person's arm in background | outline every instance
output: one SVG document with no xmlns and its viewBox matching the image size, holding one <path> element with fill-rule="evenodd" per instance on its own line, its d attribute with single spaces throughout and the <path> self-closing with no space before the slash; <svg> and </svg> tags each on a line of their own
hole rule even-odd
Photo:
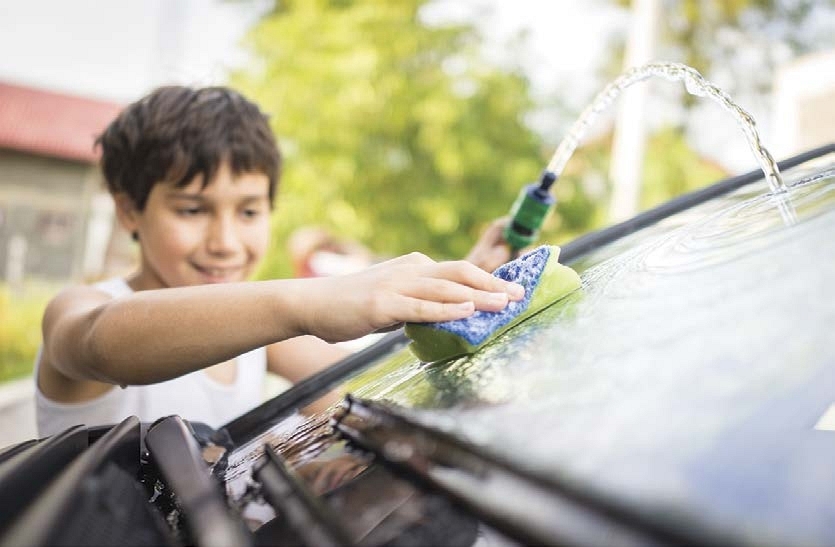
<svg viewBox="0 0 835 547">
<path fill-rule="evenodd" d="M 288 380 L 294 385 L 327 368 L 351 354 L 351 352 L 338 345 L 328 343 L 318 338 L 311 336 L 302 336 L 267 346 L 268 371 Z M 338 387 L 324 394 L 315 401 L 301 410 L 308 415 L 325 411 L 333 405 L 341 400 L 344 395 L 344 390 Z"/>
<path fill-rule="evenodd" d="M 511 254 L 510 249 L 503 236 L 503 230 L 509 221 L 509 217 L 502 217 L 492 222 L 484 231 L 465 259 L 466 260 L 487 271 L 491 272 L 503 264 L 511 260 Z"/>
</svg>

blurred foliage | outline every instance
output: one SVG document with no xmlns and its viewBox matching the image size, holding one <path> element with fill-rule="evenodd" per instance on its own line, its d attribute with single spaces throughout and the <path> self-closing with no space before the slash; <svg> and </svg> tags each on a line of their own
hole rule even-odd
<svg viewBox="0 0 835 547">
<path fill-rule="evenodd" d="M 379 0 L 281 1 L 251 31 L 246 41 L 255 61 L 249 68 L 234 73 L 229 83 L 260 104 L 270 115 L 285 160 L 274 222 L 273 248 L 260 273 L 263 278 L 292 274 L 285 244 L 292 229 L 311 224 L 323 225 L 341 236 L 359 240 L 378 254 L 390 256 L 417 250 L 439 259 L 463 257 L 488 222 L 506 213 L 522 186 L 536 179 L 554 151 L 523 122 L 534 106 L 526 79 L 518 72 L 489 64 L 480 56 L 480 38 L 474 27 L 462 24 L 429 24 L 420 19 L 424 0 L 406 0 L 394 3 Z M 580 145 L 555 188 L 559 206 L 543 228 L 543 242 L 563 243 L 606 223 L 610 138 Z M 650 140 L 643 206 L 654 205 L 682 192 L 717 180 L 724 173 L 698 158 L 687 146 L 681 131 L 666 129 Z"/>
<path fill-rule="evenodd" d="M 522 120 L 532 106 L 527 81 L 518 73 L 497 69 L 479 57 L 479 39 L 473 28 L 457 25 L 431 26 L 420 20 L 421 1 L 326 1 L 282 2 L 252 30 L 248 40 L 258 65 L 233 75 L 231 83 L 269 111 L 286 162 L 277 203 L 274 249 L 264 271 L 266 275 L 289 274 L 284 244 L 291 229 L 306 224 L 322 224 L 340 235 L 355 238 L 383 256 L 418 250 L 439 258 L 463 257 L 486 223 L 506 213 L 522 185 L 538 177 L 547 160 L 537 137 Z"/>
<path fill-rule="evenodd" d="M 640 208 L 645 209 L 656 206 L 674 197 L 699 188 L 730 175 L 724 168 L 701 157 L 687 145 L 682 127 L 668 127 L 660 130 L 650 137 L 643 167 L 643 181 Z"/>
<path fill-rule="evenodd" d="M 0 285 L 0 382 L 24 376 L 31 373 L 38 348 L 41 342 L 41 317 L 48 301 L 55 292 L 50 288 L 28 282 L 20 291 L 11 291 L 7 285 Z"/>
</svg>

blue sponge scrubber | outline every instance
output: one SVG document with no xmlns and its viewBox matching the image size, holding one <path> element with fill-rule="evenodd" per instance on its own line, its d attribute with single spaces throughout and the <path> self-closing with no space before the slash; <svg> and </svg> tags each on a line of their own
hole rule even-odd
<svg viewBox="0 0 835 547">
<path fill-rule="evenodd" d="M 558 263 L 560 247 L 544 245 L 496 269 L 493 275 L 522 285 L 527 290 L 522 300 L 510 302 L 506 308 L 497 312 L 477 311 L 469 317 L 452 321 L 428 323 L 408 323 L 405 327 L 405 333 L 412 341 L 409 347 L 418 358 L 425 362 L 440 361 L 464 354 L 473 353 L 485 344 L 507 330 L 580 287 L 580 277 L 570 268 Z"/>
</svg>

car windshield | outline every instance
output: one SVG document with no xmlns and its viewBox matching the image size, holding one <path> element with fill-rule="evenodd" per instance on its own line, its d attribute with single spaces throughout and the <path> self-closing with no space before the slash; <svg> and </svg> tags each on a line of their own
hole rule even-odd
<svg viewBox="0 0 835 547">
<path fill-rule="evenodd" d="M 562 261 L 581 273 L 581 288 L 488 343 L 473 355 L 441 363 L 420 363 L 402 343 L 376 355 L 344 385 L 356 399 L 381 402 L 408 413 L 409 418 L 502 459 L 512 468 L 547 478 L 557 477 L 616 506 L 674 527 L 690 527 L 698 538 L 717 531 L 737 543 L 831 545 L 835 518 L 835 355 L 835 343 L 829 329 L 835 324 L 835 248 L 830 241 L 835 227 L 835 169 L 831 153 L 817 163 L 784 170 L 783 177 L 790 189 L 784 196 L 771 195 L 763 178 L 635 229 L 634 219 L 625 224 L 631 233 L 594 246 L 566 244 Z M 277 406 L 282 395 L 224 429 L 240 442 L 229 458 L 224 479 L 233 499 L 245 490 L 248 470 L 267 441 L 294 465 L 335 448 L 321 416 L 300 427 L 281 425 L 246 441 L 244 431 L 265 423 L 273 407 L 297 408 L 298 398 Z"/>
<path fill-rule="evenodd" d="M 744 530 L 761 539 L 789 538 L 798 543 L 831 541 L 835 502 L 835 344 L 830 330 L 835 323 L 835 245 L 835 166 L 789 170 L 783 176 L 792 189 L 781 204 L 762 181 L 680 213 L 580 257 L 571 263 L 581 274 L 582 289 L 511 330 L 472 356 L 440 364 L 422 364 L 403 348 L 348 382 L 352 393 L 361 398 L 385 400 L 414 410 L 422 421 L 469 440 L 526 467 L 567 476 L 643 510 L 697 515 L 724 528 Z"/>
</svg>

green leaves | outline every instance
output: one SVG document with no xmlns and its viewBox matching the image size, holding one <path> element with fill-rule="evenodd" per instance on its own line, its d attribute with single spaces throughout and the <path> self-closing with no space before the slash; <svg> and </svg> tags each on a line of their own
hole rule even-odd
<svg viewBox="0 0 835 547">
<path fill-rule="evenodd" d="M 249 69 L 234 74 L 231 83 L 269 111 L 285 160 L 274 225 L 273 248 L 260 275 L 267 277 L 291 274 L 285 243 L 291 230 L 307 224 L 323 225 L 342 236 L 357 239 L 380 255 L 395 255 L 417 250 L 439 259 L 463 257 L 488 222 L 507 213 L 521 187 L 538 179 L 556 144 L 545 144 L 523 121 L 534 107 L 526 78 L 511 69 L 494 67 L 480 55 L 478 33 L 466 25 L 431 26 L 421 19 L 422 0 L 387 2 L 382 0 L 322 1 L 282 2 L 253 29 L 247 39 L 255 61 Z M 555 187 L 558 207 L 542 229 L 542 243 L 562 244 L 607 222 L 609 138 L 580 145 Z M 721 170 L 709 167 L 692 153 L 680 133 L 662 133 L 649 144 L 643 202 L 646 207 L 721 178 Z"/>
<path fill-rule="evenodd" d="M 338 234 L 357 239 L 384 256 L 419 250 L 437 258 L 462 258 L 484 225 L 508 210 L 520 186 L 535 179 L 546 162 L 536 136 L 521 121 L 532 105 L 524 78 L 489 65 L 478 56 L 476 34 L 467 26 L 427 26 L 420 18 L 421 0 L 390 2 L 359 0 L 352 2 L 288 2 L 262 20 L 247 38 L 257 63 L 233 76 L 231 84 L 259 103 L 271 116 L 286 161 L 277 203 L 274 247 L 262 275 L 289 274 L 283 243 L 292 229 L 310 223 L 325 225 Z"/>
</svg>

